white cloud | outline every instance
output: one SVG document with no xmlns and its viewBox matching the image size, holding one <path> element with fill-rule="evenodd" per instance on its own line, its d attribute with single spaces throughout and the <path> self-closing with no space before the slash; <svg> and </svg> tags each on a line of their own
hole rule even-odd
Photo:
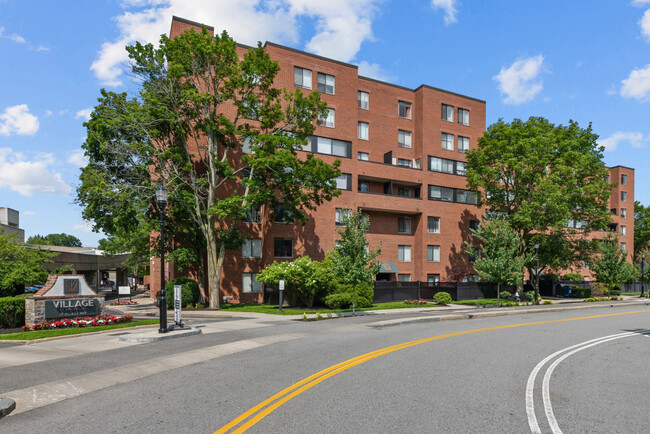
<svg viewBox="0 0 650 434">
<path fill-rule="evenodd" d="M 26 216 L 31 215 L 36 215 L 36 212 L 32 211 L 26 211 L 22 212 L 22 215 Z"/>
<path fill-rule="evenodd" d="M 650 9 L 647 9 L 639 22 L 639 26 L 641 27 L 641 31 L 642 33 L 645 37 L 648 42 L 650 42 Z"/>
<path fill-rule="evenodd" d="M 633 5 L 638 6 L 643 6 L 650 5 L 650 0 L 633 0 L 632 3 Z"/>
<path fill-rule="evenodd" d="M 442 9 L 445 13 L 445 24 L 449 25 L 457 21 L 456 16 L 457 10 L 455 6 L 457 0 L 431 0 L 431 6 L 435 9 Z"/>
<path fill-rule="evenodd" d="M 147 43 L 157 43 L 161 34 L 168 33 L 172 15 L 213 26 L 218 34 L 225 29 L 236 41 L 253 46 L 258 40 L 276 42 L 282 44 L 295 44 L 299 42 L 299 27 L 298 18 L 314 18 L 316 22 L 316 33 L 306 45 L 307 50 L 328 57 L 347 62 L 351 61 L 359 50 L 362 42 L 372 39 L 371 23 L 377 11 L 376 4 L 384 0 L 331 0 L 323 2 L 315 2 L 311 0 L 277 0 L 262 2 L 258 0 L 218 0 L 207 2 L 203 0 L 122 0 L 121 5 L 126 11 L 116 18 L 119 35 L 115 41 L 104 43 L 90 68 L 104 85 L 120 86 L 123 66 L 129 57 L 123 47 L 136 41 Z M 146 8 L 131 12 L 131 7 Z"/>
<path fill-rule="evenodd" d="M 9 148 L 0 148 L 0 189 L 8 189 L 19 193 L 24 196 L 32 196 L 36 193 L 43 193 L 59 195 L 68 195 L 72 193 L 72 188 L 63 181 L 60 174 L 51 170 L 48 166 L 53 163 L 53 158 L 52 154 L 41 153 L 36 155 L 33 159 L 28 160 L 23 153 L 15 152 Z"/>
<path fill-rule="evenodd" d="M 26 43 L 26 40 L 21 36 L 17 34 L 5 35 L 4 32 L 5 28 L 4 27 L 0 27 L 0 38 L 7 39 L 17 43 Z"/>
<path fill-rule="evenodd" d="M 88 158 L 84 155 L 84 151 L 80 149 L 69 154 L 67 161 L 69 163 L 74 165 L 78 167 L 83 167 L 87 166 L 88 162 Z"/>
<path fill-rule="evenodd" d="M 358 75 L 388 82 L 392 82 L 396 81 L 396 77 L 385 72 L 378 63 L 369 63 L 365 61 L 361 61 L 358 65 Z"/>
<path fill-rule="evenodd" d="M 87 121 L 90 120 L 90 116 L 93 110 L 93 108 L 86 108 L 81 110 L 80 110 L 76 113 L 75 118 L 77 119 L 82 118 Z"/>
<path fill-rule="evenodd" d="M 627 79 L 622 80 L 622 87 L 620 93 L 621 96 L 625 98 L 633 98 L 643 102 L 650 100 L 650 63 L 643 68 L 635 69 L 632 71 Z"/>
<path fill-rule="evenodd" d="M 91 233 L 93 229 L 93 223 L 90 221 L 83 221 L 82 223 L 75 225 L 72 226 L 72 229 L 75 230 L 80 231 L 84 233 Z"/>
<path fill-rule="evenodd" d="M 542 81 L 537 79 L 542 71 L 544 57 L 540 54 L 536 56 L 516 60 L 513 64 L 506 68 L 502 68 L 499 74 L 493 78 L 499 82 L 499 90 L 507 97 L 503 100 L 504 104 L 518 105 L 531 100 L 543 89 Z"/>
<path fill-rule="evenodd" d="M 39 44 L 36 49 L 36 51 L 50 51 L 50 48 L 44 46 Z"/>
<path fill-rule="evenodd" d="M 38 118 L 30 113 L 27 104 L 6 107 L 4 113 L 0 114 L 0 135 L 9 136 L 12 134 L 25 135 L 33 135 L 38 131 L 39 127 Z"/>
<path fill-rule="evenodd" d="M 598 141 L 599 145 L 604 146 L 606 151 L 612 151 L 616 150 L 619 144 L 628 143 L 634 148 L 640 148 L 645 147 L 645 143 L 647 143 L 650 139 L 649 137 L 644 138 L 643 134 L 638 132 L 626 132 L 618 131 L 613 134 L 609 137 Z"/>
</svg>

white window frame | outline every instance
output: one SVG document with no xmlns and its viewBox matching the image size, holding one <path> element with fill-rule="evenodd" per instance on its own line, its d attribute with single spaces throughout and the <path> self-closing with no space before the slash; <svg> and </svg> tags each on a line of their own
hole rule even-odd
<svg viewBox="0 0 650 434">
<path fill-rule="evenodd" d="M 440 274 L 435 273 L 429 273 L 431 274 L 427 274 L 427 284 L 436 284 L 440 282 Z"/>
<path fill-rule="evenodd" d="M 432 216 L 428 216 L 427 219 L 427 232 L 430 233 L 434 233 L 439 234 L 440 232 L 440 225 L 441 219 L 440 217 Z M 431 230 L 431 222 L 435 222 L 432 224 L 435 226 L 433 230 Z"/>
<path fill-rule="evenodd" d="M 621 208 L 620 215 L 621 218 L 626 218 L 626 208 Z"/>
<path fill-rule="evenodd" d="M 319 72 L 317 75 L 317 87 L 318 91 L 326 94 L 330 94 L 335 95 L 335 76 Z"/>
<path fill-rule="evenodd" d="M 442 104 L 441 107 L 441 116 L 442 120 L 449 122 L 454 122 L 454 107 L 450 105 L 446 104 Z"/>
<path fill-rule="evenodd" d="M 625 174 L 621 174 L 621 185 L 627 185 L 627 175 Z"/>
<path fill-rule="evenodd" d="M 440 262 L 440 245 L 427 245 L 427 262 Z"/>
<path fill-rule="evenodd" d="M 621 191 L 621 202 L 627 202 L 627 193 L 625 191 Z"/>
<path fill-rule="evenodd" d="M 620 227 L 621 235 L 627 235 L 626 226 L 627 225 L 621 225 Z"/>
<path fill-rule="evenodd" d="M 411 245 L 398 245 L 398 262 L 411 262 Z"/>
<path fill-rule="evenodd" d="M 358 91 L 358 108 L 366 110 L 370 109 L 369 108 L 369 93 L 364 91 Z"/>
<path fill-rule="evenodd" d="M 402 129 L 398 130 L 398 146 L 401 147 L 408 148 L 412 148 L 412 135 L 411 131 L 401 130 Z"/>
<path fill-rule="evenodd" d="M 358 139 L 363 140 L 369 140 L 369 123 L 360 121 L 358 123 Z"/>
<path fill-rule="evenodd" d="M 294 67 L 294 86 L 303 88 L 308 89 L 312 89 L 312 72 L 311 70 L 295 66 Z M 297 83 L 297 78 L 300 77 L 300 83 Z M 304 78 L 308 75 L 308 79 Z"/>
<path fill-rule="evenodd" d="M 245 239 L 242 248 L 242 258 L 262 258 L 262 239 L 255 238 L 253 239 Z"/>
<path fill-rule="evenodd" d="M 458 152 L 466 153 L 469 149 L 469 138 L 467 137 L 461 136 L 457 136 L 457 144 Z"/>
<path fill-rule="evenodd" d="M 361 161 L 369 161 L 369 153 L 359 151 L 357 154 L 357 159 Z"/>
<path fill-rule="evenodd" d="M 458 108 L 458 123 L 462 125 L 469 126 L 469 110 L 460 108 Z"/>
<path fill-rule="evenodd" d="M 257 277 L 259 273 L 254 273 L 246 272 L 242 274 L 242 293 L 262 293 L 262 282 L 257 281 Z"/>
<path fill-rule="evenodd" d="M 412 104 L 409 102 L 399 100 L 398 103 L 398 116 L 401 118 L 407 119 L 411 119 L 412 117 Z"/>
<path fill-rule="evenodd" d="M 338 189 L 343 190 L 351 190 L 351 174 L 345 173 L 341 173 L 336 179 L 336 185 Z"/>
<path fill-rule="evenodd" d="M 411 274 L 398 274 L 397 279 L 398 282 L 411 282 Z"/>
<path fill-rule="evenodd" d="M 344 220 L 347 215 L 348 219 L 351 215 L 351 209 L 341 208 L 336 208 L 335 211 L 335 225 L 338 226 L 343 226 L 345 225 Z"/>
<path fill-rule="evenodd" d="M 335 126 L 335 110 L 331 108 L 328 108 L 328 113 L 326 117 L 324 118 L 320 118 L 318 122 L 320 126 L 322 126 L 330 128 L 334 128 Z"/>
<path fill-rule="evenodd" d="M 441 143 L 442 149 L 447 150 L 453 151 L 454 149 L 454 136 L 453 134 L 445 133 L 441 133 Z"/>
</svg>

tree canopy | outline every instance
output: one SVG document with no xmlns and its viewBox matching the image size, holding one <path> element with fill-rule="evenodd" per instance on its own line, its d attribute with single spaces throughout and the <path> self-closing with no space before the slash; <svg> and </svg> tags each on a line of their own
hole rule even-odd
<svg viewBox="0 0 650 434">
<path fill-rule="evenodd" d="M 51 263 L 53 258 L 58 254 L 39 249 L 29 248 L 17 242 L 17 237 L 13 234 L 5 234 L 0 229 L 0 297 L 13 295 L 17 290 L 20 285 L 31 284 L 41 284 L 45 282 L 49 272 L 43 268 L 44 264 Z"/>
<path fill-rule="evenodd" d="M 650 242 L 650 207 L 643 206 L 639 201 L 635 201 L 634 208 L 634 258 L 638 260 L 641 254 L 647 251 L 648 245 Z"/>
<path fill-rule="evenodd" d="M 535 243 L 541 244 L 540 251 L 552 252 L 552 245 L 563 244 L 562 250 L 555 250 L 554 268 L 566 268 L 585 259 L 586 235 L 596 229 L 605 229 L 610 219 L 608 203 L 612 187 L 605 180 L 608 173 L 603 161 L 603 148 L 596 143 L 598 136 L 592 132 L 591 127 L 582 128 L 573 120 L 567 125 L 555 125 L 541 117 L 532 117 L 525 121 L 514 119 L 510 124 L 501 120 L 489 126 L 483 137 L 478 139 L 478 146 L 467 153 L 467 184 L 470 189 L 483 191 L 479 205 L 487 207 L 489 212 L 504 215 L 509 224 L 521 237 L 521 255 L 529 258 L 526 265 L 530 271 L 535 266 L 531 252 Z M 546 262 L 540 254 L 540 268 L 544 269 L 552 261 L 550 256 Z"/>
<path fill-rule="evenodd" d="M 74 247 L 82 247 L 81 241 L 75 236 L 63 233 L 57 234 L 49 234 L 45 236 L 37 235 L 31 236 L 27 239 L 26 243 L 36 245 L 49 245 L 53 246 Z"/>
<path fill-rule="evenodd" d="M 334 179 L 339 175 L 338 164 L 330 165 L 310 154 L 298 155 L 307 137 L 313 133 L 316 119 L 324 115 L 326 108 L 317 91 L 304 96 L 300 89 L 289 91 L 272 86 L 280 67 L 268 55 L 260 44 L 240 56 L 236 44 L 225 32 L 213 38 L 204 27 L 200 32 L 190 30 L 172 39 L 161 35 L 159 47 L 137 43 L 127 48 L 132 64 L 132 71 L 141 87 L 136 98 L 104 91 L 87 124 L 88 136 L 84 146 L 90 162 L 83 170 L 76 200 L 84 207 L 84 217 L 94 220 L 96 229 L 126 239 L 137 233 L 139 227 L 155 228 L 156 210 L 153 195 L 156 184 L 163 184 L 169 192 L 167 239 L 185 248 L 175 257 L 202 264 L 201 258 L 206 257 L 208 262 L 198 270 L 206 270 L 210 289 L 210 306 L 218 309 L 220 279 L 226 250 L 238 248 L 244 240 L 241 222 L 248 212 L 264 205 L 272 211 L 281 203 L 286 214 L 295 222 L 306 222 L 306 212 L 339 194 Z"/>
<path fill-rule="evenodd" d="M 594 256 L 591 262 L 591 267 L 599 283 L 622 284 L 635 277 L 637 273 L 637 269 L 634 265 L 627 262 L 627 253 L 619 247 L 618 237 L 614 236 L 610 236 L 602 240 L 594 241 L 598 246 L 599 254 Z"/>
</svg>

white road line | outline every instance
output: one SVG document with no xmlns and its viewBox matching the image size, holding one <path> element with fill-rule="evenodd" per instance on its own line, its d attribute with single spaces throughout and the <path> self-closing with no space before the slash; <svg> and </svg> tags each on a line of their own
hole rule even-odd
<svg viewBox="0 0 650 434">
<path fill-rule="evenodd" d="M 535 413 L 534 404 L 534 386 L 537 375 L 543 366 L 550 360 L 564 352 L 577 348 L 583 345 L 595 342 L 617 336 L 624 336 L 630 333 L 624 333 L 598 338 L 574 345 L 567 347 L 556 352 L 547 357 L 537 364 L 529 376 L 526 388 L 526 410 L 530 429 L 533 434 L 541 434 L 541 430 L 538 423 Z"/>
<path fill-rule="evenodd" d="M 57 381 L 13 391 L 3 392 L 3 396 L 11 398 L 16 402 L 16 408 L 8 417 L 27 411 L 119 384 L 139 379 L 170 370 L 214 359 L 220 357 L 276 343 L 289 341 L 301 338 L 304 334 L 294 333 L 290 334 L 275 335 L 239 341 L 218 345 L 130 364 L 69 378 L 62 381 Z"/>
<path fill-rule="evenodd" d="M 563 360 L 576 353 L 581 351 L 603 343 L 627 337 L 640 335 L 634 331 L 626 334 L 610 337 L 605 337 L 600 340 L 573 350 L 560 357 L 549 366 L 544 376 L 542 386 L 542 393 L 545 412 L 547 418 L 552 431 L 555 434 L 561 434 L 562 432 L 553 413 L 550 395 L 550 379 L 554 370 Z"/>
</svg>

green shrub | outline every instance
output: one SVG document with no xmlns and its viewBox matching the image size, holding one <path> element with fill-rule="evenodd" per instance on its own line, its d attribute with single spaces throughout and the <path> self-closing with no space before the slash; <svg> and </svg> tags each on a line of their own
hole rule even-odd
<svg viewBox="0 0 650 434">
<path fill-rule="evenodd" d="M 591 288 L 582 288 L 574 286 L 572 290 L 572 296 L 578 298 L 587 298 L 591 297 Z"/>
<path fill-rule="evenodd" d="M 182 307 L 193 307 L 199 300 L 200 293 L 198 285 L 196 281 L 187 277 L 178 277 L 168 282 L 165 286 L 167 301 L 167 309 L 174 309 L 174 285 L 181 285 L 181 303 Z"/>
<path fill-rule="evenodd" d="M 548 274 L 543 274 L 540 276 L 540 280 L 545 281 L 559 281 L 560 279 L 560 277 L 556 274 L 550 273 L 546 273 Z"/>
<path fill-rule="evenodd" d="M 535 294 L 534 291 L 525 291 L 523 294 L 523 298 L 527 301 L 529 302 L 533 302 Z"/>
<path fill-rule="evenodd" d="M 328 295 L 324 298 L 324 302 L 327 307 L 331 309 L 348 309 L 352 307 L 353 299 L 353 290 L 352 285 L 338 285 L 335 290 L 336 292 Z M 374 290 L 372 284 L 358 285 L 356 288 L 356 307 L 360 308 L 371 307 Z"/>
<path fill-rule="evenodd" d="M 581 275 L 577 273 L 567 273 L 562 276 L 562 280 L 567 281 L 584 281 L 584 277 Z"/>
<path fill-rule="evenodd" d="M 600 296 L 605 295 L 605 296 L 609 295 L 609 284 L 607 284 L 599 282 L 591 282 L 590 285 L 592 290 L 592 294 L 598 296 Z"/>
<path fill-rule="evenodd" d="M 621 294 L 621 289 L 613 289 L 611 290 L 610 291 L 610 295 L 613 296 L 620 296 Z"/>
<path fill-rule="evenodd" d="M 511 297 L 513 295 L 508 291 L 501 291 L 500 294 L 500 298 L 503 299 L 507 299 Z"/>
<path fill-rule="evenodd" d="M 25 322 L 25 300 L 24 296 L 18 296 L 16 297 L 4 297 L 0 298 L 0 328 L 13 328 L 22 326 Z"/>
<path fill-rule="evenodd" d="M 447 305 L 451 303 L 452 299 L 449 293 L 442 291 L 435 294 L 433 299 L 436 304 L 441 305 Z"/>
</svg>

